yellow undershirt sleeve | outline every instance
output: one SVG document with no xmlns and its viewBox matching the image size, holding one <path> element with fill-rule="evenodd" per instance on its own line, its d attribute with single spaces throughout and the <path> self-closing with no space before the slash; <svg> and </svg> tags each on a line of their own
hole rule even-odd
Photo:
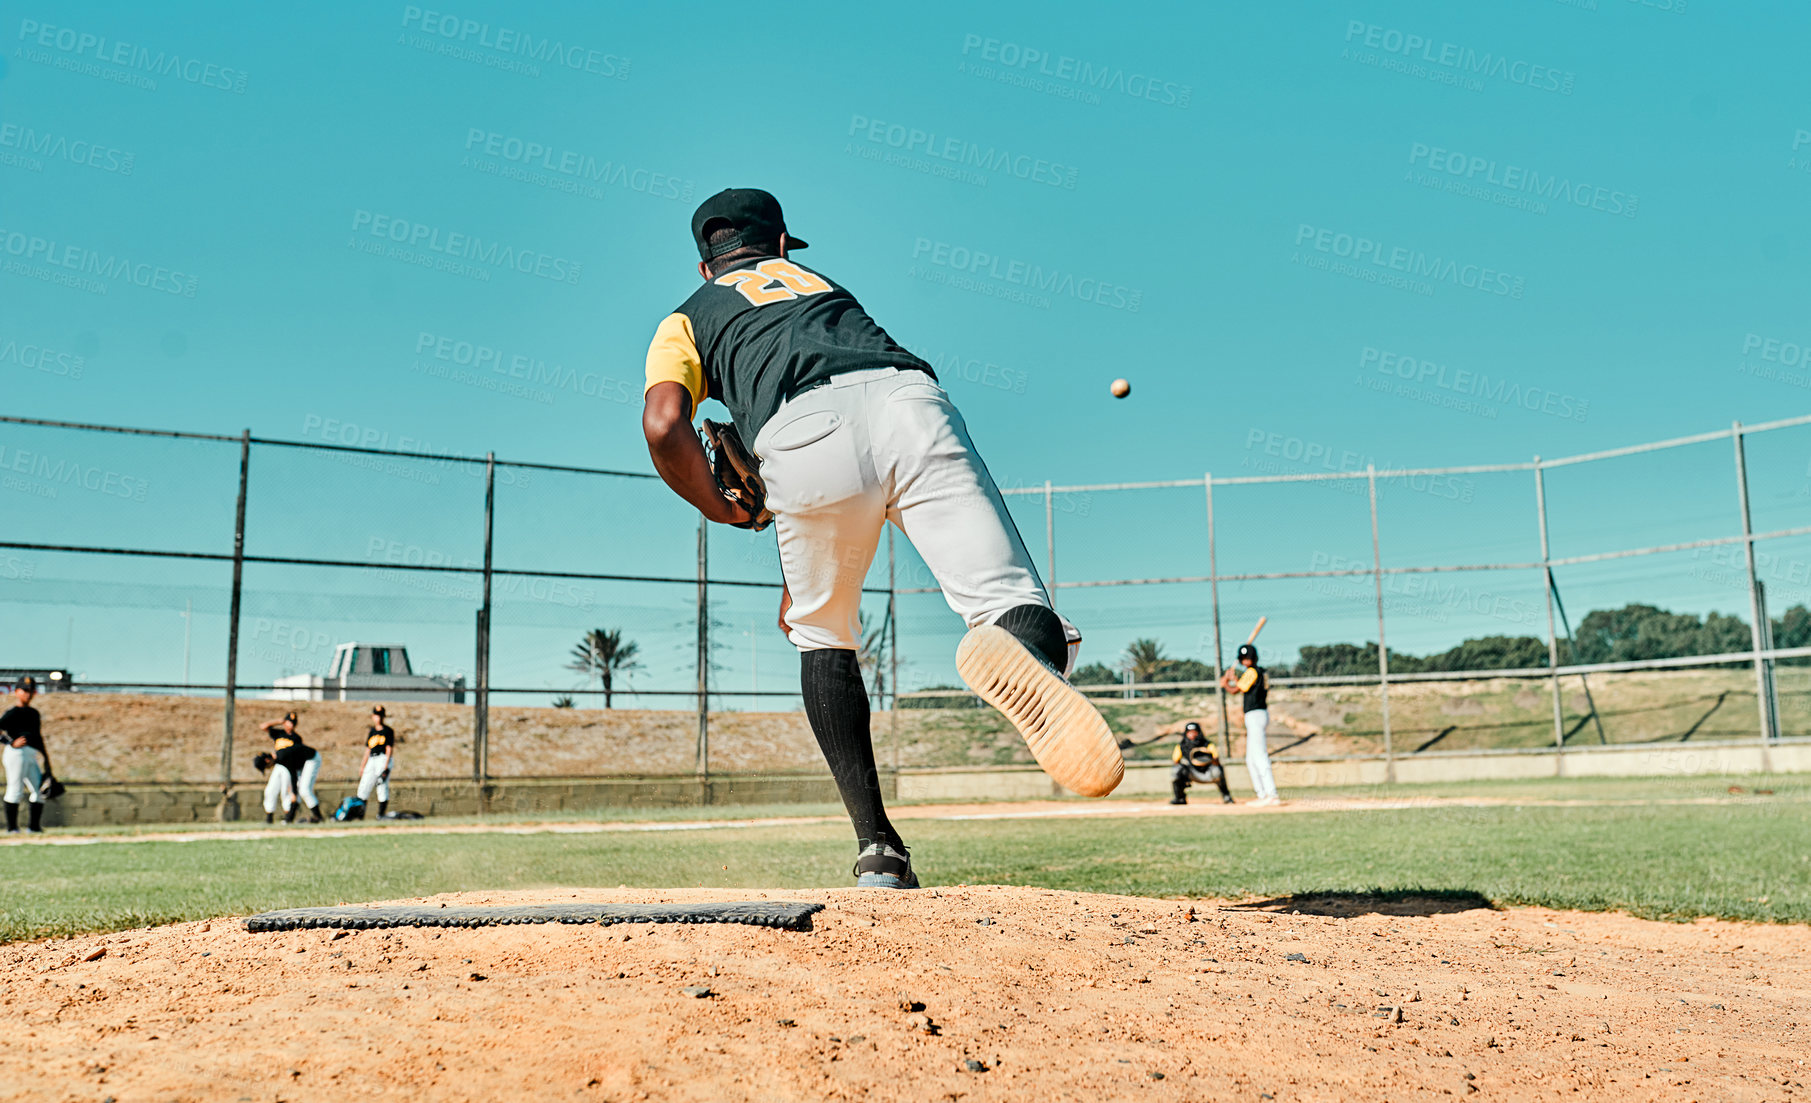
<svg viewBox="0 0 1811 1103">
<path fill-rule="evenodd" d="M 644 392 L 661 382 L 678 382 L 686 388 L 692 399 L 691 411 L 694 418 L 708 395 L 708 390 L 690 319 L 681 313 L 674 313 L 665 318 L 658 326 L 647 355 Z"/>
<path fill-rule="evenodd" d="M 1247 667 L 1236 682 L 1238 689 L 1242 692 L 1250 690 L 1258 679 L 1258 673 L 1256 669 Z"/>
</svg>

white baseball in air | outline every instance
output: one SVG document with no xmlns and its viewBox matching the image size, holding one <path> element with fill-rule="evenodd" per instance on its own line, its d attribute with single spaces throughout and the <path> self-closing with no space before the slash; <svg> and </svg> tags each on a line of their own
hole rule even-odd
<svg viewBox="0 0 1811 1103">
<path fill-rule="evenodd" d="M 1125 378 L 1119 378 L 1114 380 L 1110 386 L 1110 390 L 1114 397 L 1119 398 L 1124 398 L 1129 395 L 1131 388 L 1130 384 Z"/>
</svg>

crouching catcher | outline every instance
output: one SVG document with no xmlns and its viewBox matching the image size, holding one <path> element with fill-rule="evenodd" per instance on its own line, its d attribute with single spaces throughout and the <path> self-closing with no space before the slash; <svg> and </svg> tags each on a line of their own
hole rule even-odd
<svg viewBox="0 0 1811 1103">
<path fill-rule="evenodd" d="M 1185 727 L 1173 755 L 1172 786 L 1174 795 L 1171 804 L 1182 805 L 1187 803 L 1186 791 L 1191 783 L 1212 783 L 1218 787 L 1224 803 L 1234 803 L 1225 777 L 1225 773 L 1212 744 L 1198 723 L 1191 721 Z"/>
</svg>

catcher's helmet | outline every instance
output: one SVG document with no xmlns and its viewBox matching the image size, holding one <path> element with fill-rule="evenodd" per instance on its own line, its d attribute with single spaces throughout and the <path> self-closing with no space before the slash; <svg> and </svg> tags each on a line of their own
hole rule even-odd
<svg viewBox="0 0 1811 1103">
<path fill-rule="evenodd" d="M 1191 732 L 1199 733 L 1203 730 L 1198 722 L 1191 721 L 1186 723 L 1183 730 L 1185 734 Z"/>
<path fill-rule="evenodd" d="M 1239 646 L 1237 653 L 1237 659 L 1241 661 L 1249 658 L 1255 666 L 1258 659 L 1258 652 L 1255 646 L 1248 643 Z"/>
</svg>

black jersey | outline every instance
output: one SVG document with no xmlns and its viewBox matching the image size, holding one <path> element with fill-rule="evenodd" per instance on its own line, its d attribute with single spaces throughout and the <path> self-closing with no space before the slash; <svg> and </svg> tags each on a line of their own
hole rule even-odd
<svg viewBox="0 0 1811 1103">
<path fill-rule="evenodd" d="M 1244 712 L 1267 710 L 1268 677 L 1265 668 L 1254 666 L 1246 669 L 1240 677 L 1238 684 L 1243 691 L 1242 706 Z"/>
<path fill-rule="evenodd" d="M 28 705 L 16 705 L 0 715 L 0 732 L 5 733 L 4 744 L 9 745 L 22 736 L 25 740 L 25 746 L 42 751 L 44 747 L 41 731 L 41 715 L 35 707 Z"/>
<path fill-rule="evenodd" d="M 395 735 L 392 729 L 386 724 L 377 728 L 369 729 L 366 734 L 367 746 L 372 754 L 386 754 L 394 747 Z"/>
<path fill-rule="evenodd" d="M 310 758 L 314 757 L 317 752 L 304 743 L 300 734 L 287 732 L 280 728 L 269 729 L 267 733 L 274 744 L 274 756 L 276 763 L 290 770 L 292 774 L 298 774 L 300 769 Z"/>
<path fill-rule="evenodd" d="M 716 398 L 726 405 L 745 443 L 752 447 L 756 436 L 781 403 L 836 376 L 854 371 L 891 367 L 920 370 L 936 378 L 930 366 L 898 345 L 864 310 L 851 293 L 824 276 L 787 258 L 751 258 L 708 281 L 660 324 L 648 352 L 645 386 L 669 381 L 682 383 L 692 396 L 694 413 L 706 398 Z"/>
</svg>

